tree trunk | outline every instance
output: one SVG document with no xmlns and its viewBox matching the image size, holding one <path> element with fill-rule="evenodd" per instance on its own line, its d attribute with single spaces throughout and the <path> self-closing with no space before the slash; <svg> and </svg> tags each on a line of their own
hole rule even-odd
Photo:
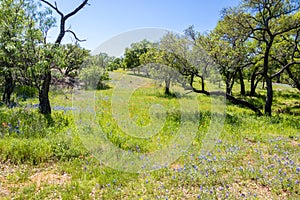
<svg viewBox="0 0 300 200">
<path fill-rule="evenodd" d="M 244 95 L 246 94 L 245 87 L 244 79 L 243 74 L 241 69 L 239 67 L 238 71 L 239 75 L 240 87 L 240 91 L 241 95 L 245 96 Z"/>
<path fill-rule="evenodd" d="M 201 76 L 201 82 L 202 90 L 205 90 L 205 85 L 203 76 Z"/>
<path fill-rule="evenodd" d="M 265 50 L 264 59 L 264 66 L 263 75 L 265 79 L 267 91 L 267 95 L 265 103 L 265 115 L 271 116 L 272 112 L 273 93 L 272 82 L 272 78 L 268 75 L 269 67 L 269 57 L 270 51 L 273 41 L 274 37 L 272 38 L 271 38 L 269 43 L 267 43 L 266 52 Z"/>
<path fill-rule="evenodd" d="M 229 73 L 228 77 L 226 77 L 226 93 L 230 95 L 232 94 L 232 89 L 235 81 L 236 73 L 235 71 L 233 75 L 232 73 L 232 78 Z"/>
<path fill-rule="evenodd" d="M 262 113 L 255 105 L 248 102 L 244 100 L 235 98 L 235 97 L 229 94 L 225 93 L 222 91 L 217 91 L 209 92 L 205 90 L 199 90 L 193 87 L 193 80 L 194 78 L 192 74 L 191 79 L 190 85 L 191 87 L 193 92 L 203 94 L 210 96 L 210 95 L 221 96 L 225 96 L 227 100 L 228 100 L 232 103 L 236 105 L 240 105 L 248 108 L 255 112 L 258 116 L 262 116 Z"/>
<path fill-rule="evenodd" d="M 273 95 L 272 80 L 271 78 L 267 77 L 266 80 L 267 91 L 267 95 L 265 105 L 265 114 L 269 116 L 271 116 L 271 111 L 273 99 Z"/>
<path fill-rule="evenodd" d="M 240 99 L 238 99 L 232 96 L 233 95 L 226 94 L 226 99 L 230 101 L 232 103 L 236 105 L 240 105 L 248 108 L 255 112 L 258 116 L 262 116 L 262 114 L 260 110 L 254 105 L 244 100 Z M 213 94 L 212 92 L 211 94 Z"/>
<path fill-rule="evenodd" d="M 165 95 L 170 95 L 171 94 L 170 89 L 170 78 L 166 78 L 168 79 L 165 79 Z"/>
<path fill-rule="evenodd" d="M 226 94 L 231 94 L 231 90 L 230 83 L 229 84 L 228 80 L 226 80 Z"/>
<path fill-rule="evenodd" d="M 256 73 L 258 69 L 258 67 L 256 67 L 253 72 L 251 76 L 250 83 L 250 96 L 254 96 L 256 92 L 255 80 L 256 80 L 257 75 Z"/>
<path fill-rule="evenodd" d="M 5 87 L 3 95 L 2 100 L 6 105 L 9 105 L 11 101 L 11 96 L 13 92 L 15 84 L 14 83 L 13 76 L 12 78 L 12 73 L 9 71 L 5 76 L 5 80 L 4 87 Z"/>
<path fill-rule="evenodd" d="M 256 81 L 257 75 L 253 73 L 251 77 L 251 85 L 250 96 L 255 96 L 256 92 L 256 89 L 258 84 L 263 78 L 263 76 L 260 76 Z"/>
<path fill-rule="evenodd" d="M 45 76 L 43 81 L 41 90 L 39 92 L 40 111 L 40 113 L 44 114 L 46 115 L 51 114 L 51 108 L 49 98 L 49 92 L 51 80 L 51 72 L 47 72 L 46 74 L 45 72 Z"/>
<path fill-rule="evenodd" d="M 281 83 L 281 76 L 280 73 L 277 77 L 277 83 Z"/>
</svg>

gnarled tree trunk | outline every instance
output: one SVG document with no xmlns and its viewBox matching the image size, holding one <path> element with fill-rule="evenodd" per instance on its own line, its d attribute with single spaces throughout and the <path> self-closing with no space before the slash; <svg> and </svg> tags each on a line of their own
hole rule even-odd
<svg viewBox="0 0 300 200">
<path fill-rule="evenodd" d="M 40 113 L 44 114 L 46 115 L 51 114 L 51 108 L 49 98 L 49 94 L 51 79 L 51 72 L 47 72 L 44 77 L 41 90 L 39 92 L 39 98 L 40 106 L 39 104 Z"/>
<path fill-rule="evenodd" d="M 9 70 L 9 72 L 5 74 L 4 92 L 3 94 L 2 101 L 7 105 L 9 105 L 11 101 L 11 96 L 13 92 L 15 85 L 12 75 L 12 74 Z"/>
<path fill-rule="evenodd" d="M 65 22 L 66 24 L 67 19 L 74 15 L 81 10 L 84 6 L 88 4 L 88 0 L 84 0 L 80 5 L 71 12 L 65 15 L 59 10 L 56 4 L 56 1 L 54 5 L 50 3 L 46 0 L 41 0 L 41 1 L 49 6 L 59 14 L 61 18 L 60 21 L 60 31 L 58 36 L 53 47 L 53 48 L 57 48 L 60 44 L 66 33 L 67 32 L 73 34 L 76 40 L 80 41 L 77 37 L 73 31 L 65 29 Z M 41 113 L 46 115 L 51 114 L 51 108 L 49 98 L 49 93 L 51 81 L 51 57 L 49 58 L 50 64 L 48 71 L 44 74 L 42 86 L 39 92 L 40 111 Z"/>
</svg>

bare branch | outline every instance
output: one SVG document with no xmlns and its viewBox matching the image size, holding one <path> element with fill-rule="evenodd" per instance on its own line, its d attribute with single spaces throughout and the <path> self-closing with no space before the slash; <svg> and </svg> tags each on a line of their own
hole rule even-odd
<svg viewBox="0 0 300 200">
<path fill-rule="evenodd" d="M 82 9 L 85 5 L 89 5 L 88 2 L 88 0 L 84 0 L 76 9 L 66 15 L 63 14 L 58 8 L 56 3 L 55 1 L 55 6 L 47 1 L 45 0 L 40 0 L 49 6 L 53 9 L 61 16 L 60 25 L 60 31 L 58 36 L 55 42 L 55 44 L 60 44 L 62 40 L 65 35 L 66 32 L 69 32 L 74 35 L 76 40 L 79 41 L 80 41 L 72 31 L 68 30 L 66 30 L 65 26 L 67 19 L 74 15 Z"/>
<path fill-rule="evenodd" d="M 45 0 L 41 0 L 41 1 L 49 6 L 53 9 L 62 17 L 64 16 L 62 12 L 58 9 L 57 4 L 55 1 L 55 6 L 47 1 Z"/>
<path fill-rule="evenodd" d="M 79 39 L 75 33 L 71 30 L 66 30 L 65 32 L 71 33 L 73 35 L 76 40 L 76 41 L 81 42 L 85 42 L 86 40 L 85 39 L 83 40 Z"/>
<path fill-rule="evenodd" d="M 84 0 L 75 10 L 65 16 L 64 19 L 66 20 L 70 17 L 74 15 L 79 11 L 86 5 L 88 5 L 88 0 Z"/>
</svg>

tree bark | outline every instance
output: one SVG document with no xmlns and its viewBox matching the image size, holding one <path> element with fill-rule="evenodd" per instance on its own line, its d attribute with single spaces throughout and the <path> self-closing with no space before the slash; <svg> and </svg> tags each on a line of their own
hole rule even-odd
<svg viewBox="0 0 300 200">
<path fill-rule="evenodd" d="M 253 71 L 252 76 L 251 74 L 250 85 L 250 96 L 254 96 L 256 92 L 255 80 L 256 80 L 257 75 L 256 73 L 258 69 L 258 67 L 256 67 Z"/>
<path fill-rule="evenodd" d="M 273 95 L 272 78 L 268 75 L 269 65 L 269 57 L 270 51 L 273 41 L 274 38 L 271 38 L 269 43 L 267 45 L 266 50 L 264 54 L 264 68 L 263 73 L 266 83 L 267 90 L 267 94 L 265 104 L 265 115 L 271 116 L 272 115 L 272 111 Z"/>
<path fill-rule="evenodd" d="M 232 89 L 235 81 L 236 73 L 235 71 L 232 75 L 232 77 L 230 73 L 226 78 L 226 93 L 230 95 L 232 94 Z"/>
<path fill-rule="evenodd" d="M 12 73 L 10 71 L 6 74 L 5 75 L 4 91 L 3 95 L 2 100 L 7 106 L 10 104 L 11 100 L 11 96 L 13 92 L 15 85 L 12 75 Z"/>
<path fill-rule="evenodd" d="M 227 80 L 226 81 L 226 92 L 227 94 L 231 94 L 230 82 Z"/>
<path fill-rule="evenodd" d="M 265 105 L 265 114 L 269 116 L 271 116 L 272 111 L 273 95 L 272 79 L 268 77 L 266 78 L 267 94 Z"/>
<path fill-rule="evenodd" d="M 51 79 L 51 73 L 50 71 L 46 73 L 43 81 L 41 90 L 39 92 L 39 98 L 40 106 L 39 104 L 40 113 L 44 114 L 46 115 L 51 114 L 51 108 L 49 98 L 49 94 Z"/>
<path fill-rule="evenodd" d="M 199 77 L 201 78 L 201 84 L 202 90 L 205 90 L 205 85 L 203 76 Z"/>
<path fill-rule="evenodd" d="M 170 89 L 170 78 L 166 78 L 168 79 L 165 79 L 165 95 L 170 95 L 171 94 Z"/>
<path fill-rule="evenodd" d="M 244 79 L 243 74 L 241 69 L 239 67 L 238 71 L 240 84 L 240 94 L 244 96 L 246 94 L 245 87 Z"/>
<path fill-rule="evenodd" d="M 257 79 L 258 75 L 257 72 L 256 74 L 258 68 L 255 70 L 254 71 L 251 76 L 251 84 L 250 88 L 251 86 L 250 92 L 250 96 L 255 96 L 256 92 L 256 89 L 258 84 L 263 78 L 263 76 L 261 76 L 258 78 Z"/>
</svg>

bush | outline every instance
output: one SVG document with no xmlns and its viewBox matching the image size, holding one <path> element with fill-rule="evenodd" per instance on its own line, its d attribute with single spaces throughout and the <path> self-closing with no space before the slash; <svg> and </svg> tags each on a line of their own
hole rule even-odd
<svg viewBox="0 0 300 200">
<path fill-rule="evenodd" d="M 71 117 L 61 112 L 55 112 L 50 116 L 46 116 L 42 115 L 36 110 L 17 108 L 9 109 L 3 107 L 0 111 L 0 117 L 1 121 L 0 128 L 0 162 L 4 162 L 8 161 L 17 164 L 25 163 L 32 164 L 37 164 L 49 161 L 50 160 L 54 161 L 61 160 L 68 160 L 88 153 L 82 144 L 79 136 L 70 131 L 68 133 L 67 129 L 70 128 L 73 122 Z"/>
<path fill-rule="evenodd" d="M 0 136 L 7 136 L 21 138 L 40 138 L 44 137 L 49 134 L 63 132 L 68 125 L 73 121 L 68 116 L 61 113 L 54 113 L 50 116 L 46 116 L 42 115 L 36 110 L 30 110 L 21 108 L 5 109 L 3 108 L 0 112 L 1 125 L 0 132 Z"/>
</svg>

